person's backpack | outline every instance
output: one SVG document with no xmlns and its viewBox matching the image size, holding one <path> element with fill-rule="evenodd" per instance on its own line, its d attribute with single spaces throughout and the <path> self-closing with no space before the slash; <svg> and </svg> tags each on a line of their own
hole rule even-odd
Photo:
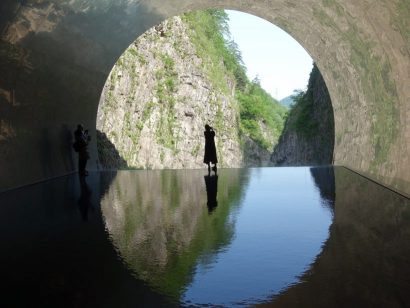
<svg viewBox="0 0 410 308">
<path fill-rule="evenodd" d="M 75 152 L 79 152 L 80 148 L 80 146 L 79 141 L 78 143 L 77 141 L 73 143 L 73 148 Z"/>
</svg>

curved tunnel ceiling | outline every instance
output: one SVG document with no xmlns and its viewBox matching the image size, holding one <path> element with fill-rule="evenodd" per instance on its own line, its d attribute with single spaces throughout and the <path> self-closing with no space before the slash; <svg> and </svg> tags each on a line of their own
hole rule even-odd
<svg viewBox="0 0 410 308">
<path fill-rule="evenodd" d="M 381 1 L 331 0 L 153 0 L 78 0 L 42 1 L 4 0 L 0 5 L 0 191 L 71 172 L 75 167 L 75 158 L 71 146 L 72 131 L 79 122 L 94 131 L 99 98 L 106 79 L 112 67 L 120 55 L 137 37 L 156 24 L 172 16 L 191 10 L 215 7 L 239 10 L 259 16 L 283 28 L 306 48 L 319 67 L 326 81 L 333 103 L 335 119 L 335 164 L 344 165 L 409 195 L 410 188 L 410 92 L 410 3 L 406 0 Z M 96 147 L 94 143 L 91 164 L 98 169 Z"/>
</svg>

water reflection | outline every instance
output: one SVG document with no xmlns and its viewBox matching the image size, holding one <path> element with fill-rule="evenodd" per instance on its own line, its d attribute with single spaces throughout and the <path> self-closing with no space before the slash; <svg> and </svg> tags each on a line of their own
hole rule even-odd
<svg viewBox="0 0 410 308">
<path fill-rule="evenodd" d="M 335 182 L 334 167 L 325 166 L 323 167 L 318 167 L 310 168 L 310 172 L 314 180 L 315 185 L 319 192 L 323 206 L 326 207 L 333 213 L 334 209 L 335 197 L 336 197 L 335 192 Z"/>
<path fill-rule="evenodd" d="M 192 278 L 194 266 L 198 259 L 210 256 L 230 243 L 233 237 L 234 220 L 230 216 L 240 204 L 240 201 L 248 179 L 246 169 L 224 170 L 218 177 L 212 177 L 205 188 L 203 180 L 204 176 L 202 170 L 178 170 L 135 172 L 119 172 L 116 178 L 100 204 L 106 224 L 114 245 L 125 262 L 138 278 L 143 279 L 153 287 L 177 301 Z M 212 216 L 208 216 L 208 208 L 216 206 L 216 193 L 218 182 L 219 186 L 218 194 L 219 206 Z"/>
<path fill-rule="evenodd" d="M 206 188 L 207 195 L 207 199 L 208 213 L 212 213 L 217 206 L 217 199 L 218 179 L 218 175 L 214 174 L 216 175 L 206 175 L 204 176 Z"/>
<path fill-rule="evenodd" d="M 2 284 L 0 306 L 8 307 L 118 307 L 119 301 L 122 307 L 169 307 L 170 303 L 129 274 L 129 270 L 122 264 L 107 237 L 99 208 L 100 198 L 108 188 L 115 177 L 114 173 L 91 173 L 84 187 L 77 175 L 68 176 L 0 194 L 0 269 Z M 84 221 L 84 207 L 88 210 Z"/>
<path fill-rule="evenodd" d="M 251 306 L 257 304 L 272 307 L 402 307 L 410 306 L 410 245 L 410 201 L 343 168 L 262 168 L 252 169 L 221 170 L 216 178 L 206 178 L 202 170 L 156 171 L 134 171 L 93 173 L 82 182 L 76 175 L 65 177 L 0 194 L 0 231 L 1 239 L 0 270 L 3 282 L 1 305 L 7 307 L 117 307 L 120 302 L 122 307 L 223 306 Z"/>
<path fill-rule="evenodd" d="M 344 168 L 335 168 L 335 194 L 334 219 L 330 231 L 330 237 L 312 266 L 301 278 L 301 282 L 272 299 L 266 306 L 273 307 L 294 307 L 303 302 L 303 307 L 407 307 L 410 303 L 410 265 L 410 248 L 408 244 L 410 240 L 410 200 L 399 195 Z"/>
<path fill-rule="evenodd" d="M 235 236 L 228 248 L 213 256 L 213 261 L 205 263 L 200 260 L 196 263 L 195 273 L 192 283 L 187 287 L 182 299 L 183 303 L 192 304 L 194 303 L 225 306 L 250 306 L 267 300 L 272 294 L 276 294 L 299 281 L 299 277 L 309 266 L 321 249 L 328 236 L 328 229 L 331 223 L 332 216 L 328 209 L 321 207 L 322 201 L 308 168 L 261 168 L 250 170 L 249 183 L 244 194 L 241 206 L 235 216 L 236 221 L 234 231 Z"/>
<path fill-rule="evenodd" d="M 121 257 L 137 278 L 142 279 L 158 291 L 184 304 L 202 304 L 219 305 L 250 304 L 266 300 L 271 295 L 298 281 L 298 277 L 310 264 L 327 238 L 332 217 L 331 212 L 321 206 L 332 200 L 323 201 L 320 194 L 322 190 L 326 193 L 322 183 L 334 182 L 333 174 L 324 169 L 313 173 L 313 179 L 308 168 L 266 168 L 262 169 L 243 169 L 221 170 L 218 176 L 203 175 L 203 171 L 156 171 L 119 173 L 101 203 L 103 214 L 113 243 Z"/>
<path fill-rule="evenodd" d="M 93 210 L 94 208 L 92 204 L 91 199 L 92 191 L 87 183 L 86 178 L 82 176 L 79 177 L 80 185 L 80 192 L 81 190 L 80 196 L 78 200 L 78 204 L 83 220 L 86 221 L 88 220 L 88 214 L 89 210 Z"/>
</svg>

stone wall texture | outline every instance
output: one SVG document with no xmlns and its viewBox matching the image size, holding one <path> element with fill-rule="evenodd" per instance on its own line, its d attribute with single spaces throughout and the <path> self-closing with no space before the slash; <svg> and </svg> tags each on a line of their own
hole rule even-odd
<svg viewBox="0 0 410 308">
<path fill-rule="evenodd" d="M 335 120 L 335 163 L 346 166 L 405 193 L 410 194 L 410 90 L 410 3 L 406 0 L 359 1 L 355 0 L 194 0 L 83 0 L 27 1 L 7 0 L 0 3 L 0 171 L 0 191 L 74 171 L 75 157 L 71 149 L 71 132 L 79 121 L 90 129 L 95 139 L 96 115 L 103 86 L 114 64 L 127 47 L 146 30 L 166 19 L 186 11 L 214 7 L 236 9 L 262 17 L 284 29 L 304 46 L 317 64 L 325 79 L 333 104 Z M 99 167 L 95 142 L 92 147 L 91 168 Z"/>
</svg>

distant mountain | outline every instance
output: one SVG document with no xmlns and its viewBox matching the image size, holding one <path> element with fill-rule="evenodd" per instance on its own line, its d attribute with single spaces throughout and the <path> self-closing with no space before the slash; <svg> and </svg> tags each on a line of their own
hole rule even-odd
<svg viewBox="0 0 410 308">
<path fill-rule="evenodd" d="M 290 108 L 294 103 L 294 101 L 292 97 L 294 95 L 289 95 L 291 96 L 286 97 L 279 101 L 279 103 L 288 108 Z"/>
</svg>

